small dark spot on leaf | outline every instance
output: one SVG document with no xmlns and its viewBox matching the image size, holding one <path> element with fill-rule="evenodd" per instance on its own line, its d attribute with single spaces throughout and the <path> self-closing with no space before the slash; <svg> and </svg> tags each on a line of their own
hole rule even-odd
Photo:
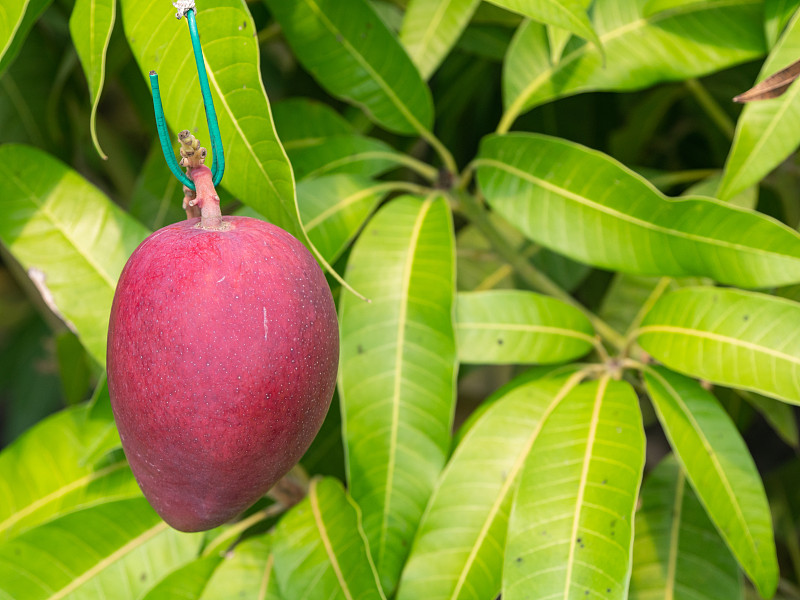
<svg viewBox="0 0 800 600">
<path fill-rule="evenodd" d="M 588 596 L 590 594 L 590 590 L 586 590 L 584 593 L 585 596 Z"/>
<path fill-rule="evenodd" d="M 504 341 L 502 338 L 499 338 L 497 341 L 498 345 L 503 345 Z"/>
<path fill-rule="evenodd" d="M 576 543 L 580 543 L 582 542 L 582 538 L 580 537 L 578 537 L 576 541 L 578 542 Z"/>
<path fill-rule="evenodd" d="M 245 28 L 247 27 L 247 21 L 245 21 L 247 20 L 243 21 L 243 23 L 242 27 Z"/>
<path fill-rule="evenodd" d="M 744 315 L 743 318 L 744 321 L 748 321 L 749 319 L 749 315 Z"/>
<path fill-rule="evenodd" d="M 514 560 L 518 563 L 521 563 L 523 561 L 522 557 L 518 557 Z"/>
<path fill-rule="evenodd" d="M 609 589 L 608 587 L 606 590 L 607 593 L 610 593 L 611 591 L 610 587 Z"/>
<path fill-rule="evenodd" d="M 364 349 L 362 345 L 360 343 L 357 347 L 357 352 L 358 354 L 362 354 L 364 353 Z"/>
<path fill-rule="evenodd" d="M 605 480 L 602 480 L 601 484 L 604 485 L 608 484 L 607 483 L 607 479 L 603 479 Z"/>
<path fill-rule="evenodd" d="M 336 37 L 337 42 L 342 43 L 343 41 L 343 37 L 341 34 L 337 34 Z"/>
<path fill-rule="evenodd" d="M 144 572 L 142 572 L 140 576 L 140 581 L 144 581 L 143 582 L 147 579 L 147 574 Z"/>
</svg>

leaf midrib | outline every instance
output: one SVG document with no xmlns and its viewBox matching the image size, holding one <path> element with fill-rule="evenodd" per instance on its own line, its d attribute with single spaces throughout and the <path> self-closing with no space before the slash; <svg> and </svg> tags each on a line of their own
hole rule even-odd
<svg viewBox="0 0 800 600">
<path fill-rule="evenodd" d="M 0 63 L 4 57 L 6 53 L 12 44 L 16 36 L 16 34 L 24 19 L 30 0 L 24 0 L 20 13 L 15 25 L 11 29 L 7 43 L 0 51 Z"/>
<path fill-rule="evenodd" d="M 331 541 L 325 524 L 320 509 L 317 488 L 319 487 L 316 480 L 311 483 L 309 494 L 309 499 L 315 523 L 325 550 L 332 568 L 335 574 L 341 590 L 347 600 L 354 600 L 343 574 L 337 557 L 333 549 Z"/>
</svg>

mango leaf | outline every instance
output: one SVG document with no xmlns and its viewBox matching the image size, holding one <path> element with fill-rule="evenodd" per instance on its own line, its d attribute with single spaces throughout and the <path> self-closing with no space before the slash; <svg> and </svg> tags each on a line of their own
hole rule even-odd
<svg viewBox="0 0 800 600">
<path fill-rule="evenodd" d="M 197 22 L 203 45 L 207 72 L 219 122 L 226 161 L 224 187 L 233 195 L 300 239 L 304 240 L 297 212 L 291 167 L 275 132 L 268 101 L 260 76 L 260 58 L 254 23 L 245 5 L 239 0 L 205 0 L 198 9 Z M 162 98 L 167 121 L 174 131 L 189 129 L 210 150 L 210 141 L 195 64 L 191 57 L 191 44 L 187 27 L 172 18 L 174 10 L 158 0 L 122 0 L 122 13 L 126 36 L 144 77 L 153 69 L 158 71 Z"/>
<path fill-rule="evenodd" d="M 182 205 L 184 196 L 181 183 L 169 170 L 166 166 L 160 144 L 155 143 L 148 154 L 140 175 L 132 192 L 128 212 L 147 227 L 154 231 L 168 224 L 183 220 L 187 217 Z"/>
<path fill-rule="evenodd" d="M 193 561 L 170 573 L 149 590 L 142 600 L 196 600 L 201 596 L 209 580 L 222 560 L 222 556 L 208 556 Z"/>
<path fill-rule="evenodd" d="M 789 405 L 771 398 L 767 398 L 755 393 L 739 390 L 738 395 L 759 412 L 764 419 L 787 444 L 796 448 L 800 446 L 800 435 L 794 409 Z"/>
<path fill-rule="evenodd" d="M 372 219 L 354 245 L 348 263 L 346 280 L 372 300 L 368 304 L 348 294 L 340 299 L 341 345 L 339 390 L 346 437 L 348 479 L 351 493 L 364 513 L 364 529 L 386 594 L 392 594 L 418 523 L 448 453 L 454 405 L 456 354 L 452 313 L 455 293 L 453 224 L 446 201 L 433 196 L 424 201 L 404 195 L 384 206 Z"/>
<path fill-rule="evenodd" d="M 0 597 L 12 599 L 40 600 L 105 598 L 111 600 L 135 598 L 168 573 L 193 559 L 199 550 L 203 534 L 183 534 L 170 529 L 150 507 L 144 497 L 106 503 L 70 514 L 25 532 L 16 538 L 0 545 Z"/>
<path fill-rule="evenodd" d="M 537 293 L 511 290 L 510 291 L 463 292 L 458 295 L 456 309 L 456 330 L 459 362 L 484 364 L 533 363 L 546 364 L 563 362 L 577 358 L 590 352 L 594 343 L 594 330 L 587 317 L 576 308 L 555 299 Z"/>
<path fill-rule="evenodd" d="M 40 292 L 46 304 L 75 332 L 90 355 L 101 365 L 105 364 L 107 325 L 116 281 L 128 257 L 147 234 L 147 230 L 108 199 L 104 194 L 66 166 L 42 151 L 27 146 L 3 145 L 0 149 L 0 194 L 5 204 L 5 217 L 0 224 L 0 240 L 27 272 Z"/>
<path fill-rule="evenodd" d="M 0 14 L 0 77 L 5 72 L 20 50 L 28 33 L 33 25 L 53 0 L 4 0 L 2 14 Z"/>
<path fill-rule="evenodd" d="M 275 532 L 275 573 L 282 595 L 287 598 L 320 599 L 385 599 L 368 548 L 360 520 L 359 509 L 344 490 L 340 482 L 331 478 L 312 481 L 307 498 L 295 507 L 282 519 Z"/>
<path fill-rule="evenodd" d="M 309 98 L 288 98 L 274 104 L 273 109 L 273 117 L 277 133 L 285 149 L 295 146 L 302 146 L 322 138 L 338 135 L 356 134 L 355 128 L 331 106 Z"/>
<path fill-rule="evenodd" d="M 767 44 L 769 48 L 773 47 L 789 21 L 792 17 L 798 7 L 796 0 L 765 0 L 764 7 L 764 25 Z"/>
<path fill-rule="evenodd" d="M 491 3 L 539 22 L 561 28 L 592 42 L 602 55 L 603 50 L 601 42 L 586 13 L 586 9 L 581 1 L 577 0 L 487 0 Z"/>
<path fill-rule="evenodd" d="M 689 6 L 705 4 L 708 0 L 645 0 L 643 11 L 644 16 L 649 17 L 656 15 L 663 12 L 680 8 L 684 8 Z"/>
<path fill-rule="evenodd" d="M 495 598 L 500 591 L 507 523 L 518 474 L 548 415 L 577 384 L 578 378 L 555 375 L 544 369 L 537 369 L 514 380 L 484 403 L 485 411 L 462 428 L 463 436 L 437 483 L 416 535 L 398 590 L 398 600 L 458 600 Z"/>
<path fill-rule="evenodd" d="M 681 195 L 686 196 L 698 196 L 716 197 L 723 173 L 719 173 L 700 181 L 686 189 Z M 755 185 L 746 188 L 730 198 L 722 199 L 733 205 L 748 209 L 755 210 L 757 206 L 759 197 L 759 185 Z"/>
<path fill-rule="evenodd" d="M 632 573 L 630 591 L 630 600 L 649 600 L 659 598 L 692 598 L 697 600 L 742 599 L 742 583 L 737 564 L 712 524 L 690 487 L 685 484 L 686 478 L 674 456 L 668 456 L 646 477 L 641 494 L 641 507 L 636 514 Z"/>
<path fill-rule="evenodd" d="M 701 503 L 741 566 L 765 598 L 772 597 L 778 582 L 778 567 L 769 506 L 761 479 L 748 450 L 736 427 L 718 401 L 697 382 L 658 365 L 645 369 L 645 380 L 649 394 L 663 428 L 680 463 Z"/>
<path fill-rule="evenodd" d="M 547 417 L 524 465 L 509 521 L 503 573 L 503 600 L 537 597 L 579 598 L 591 593 L 606 598 L 627 598 L 631 567 L 634 512 L 644 465 L 645 436 L 636 393 L 628 383 L 614 381 L 606 375 L 598 381 L 584 384 L 573 389 Z"/>
<path fill-rule="evenodd" d="M 468 24 L 481 0 L 411 0 L 406 8 L 399 39 L 424 78 L 428 79 L 445 58 Z"/>
<path fill-rule="evenodd" d="M 752 391 L 793 404 L 800 404 L 800 389 L 797 384 L 800 377 L 800 338 L 786 333 L 793 331 L 800 319 L 800 303 L 767 295 L 731 289 L 702 287 L 684 289 L 662 296 L 645 318 L 638 332 L 639 344 L 654 357 L 672 369 L 722 385 Z"/>
<path fill-rule="evenodd" d="M 60 412 L 42 421 L 26 432 L 0 453 L 0 541 L 14 537 L 24 530 L 82 508 L 123 498 L 139 496 L 140 492 L 124 458 L 119 455 L 113 455 L 103 462 L 84 462 L 84 457 L 91 448 L 103 455 L 118 445 L 118 440 L 106 439 L 106 432 L 115 428 L 110 420 L 89 418 L 87 406 L 83 405 Z M 100 448 L 98 443 L 105 439 Z"/>
<path fill-rule="evenodd" d="M 286 150 L 298 181 L 340 173 L 345 173 L 366 176 L 377 176 L 401 165 L 403 160 L 403 155 L 381 140 L 353 134 L 320 137 L 313 140 L 295 140 L 286 143 Z"/>
<path fill-rule="evenodd" d="M 104 160 L 108 157 L 103 152 L 97 137 L 96 124 L 96 116 L 105 76 L 106 53 L 115 21 L 116 11 L 116 0 L 76 0 L 69 22 L 71 36 L 88 83 L 92 107 L 90 119 L 90 128 L 92 140 L 98 153 Z"/>
<path fill-rule="evenodd" d="M 351 0 L 345 3 L 334 0 L 301 0 L 293 3 L 280 0 L 265 0 L 300 62 L 328 92 L 364 109 L 370 118 L 383 127 L 397 133 L 411 135 L 430 131 L 433 119 L 433 106 L 431 94 L 414 65 L 397 40 L 366 0 Z"/>
<path fill-rule="evenodd" d="M 202 600 L 229 600 L 233 598 L 256 598 L 260 600 L 281 600 L 277 580 L 274 575 L 271 537 L 263 535 L 247 539 L 236 545 L 232 551 L 226 552 L 222 563 L 216 569 L 198 599 Z"/>
<path fill-rule="evenodd" d="M 800 146 L 800 133 L 796 133 L 800 125 L 800 86 L 790 86 L 787 92 L 776 98 L 746 104 L 738 120 L 733 142 L 725 166 L 724 175 L 717 194 L 720 199 L 727 200 L 741 191 L 757 183 Z M 796 13 L 762 67 L 757 81 L 762 80 L 797 60 L 797 48 L 800 43 L 800 13 Z"/>
<path fill-rule="evenodd" d="M 765 51 L 762 27 L 762 2 L 758 0 L 744 0 L 733 4 L 727 0 L 709 0 L 646 17 L 642 12 L 643 2 L 635 0 L 596 0 L 593 6 L 593 19 L 605 56 L 605 63 L 597 46 L 590 44 L 571 46 L 556 64 L 550 63 L 550 50 L 544 25 L 531 21 L 520 27 L 508 51 L 503 70 L 503 91 L 505 111 L 497 132 L 506 133 L 520 114 L 534 107 L 558 98 L 592 90 L 629 90 L 642 89 L 656 83 L 698 77 L 757 57 Z"/>
<path fill-rule="evenodd" d="M 550 48 L 550 55 L 551 61 L 554 65 L 559 62 L 563 53 L 564 49 L 569 41 L 572 37 L 572 31 L 548 23 L 547 28 L 548 44 Z M 576 0 L 580 8 L 585 14 L 593 0 Z M 596 34 L 592 28 L 593 33 L 596 39 Z M 574 11 L 574 4 L 572 6 Z"/>
<path fill-rule="evenodd" d="M 492 207 L 534 241 L 577 260 L 596 266 L 632 274 L 674 276 L 704 276 L 725 283 L 747 287 L 773 286 L 800 280 L 800 234 L 772 218 L 708 198 L 666 198 L 641 177 L 606 155 L 571 142 L 536 134 L 521 133 L 487 137 L 483 140 L 477 162 L 480 187 Z"/>
</svg>

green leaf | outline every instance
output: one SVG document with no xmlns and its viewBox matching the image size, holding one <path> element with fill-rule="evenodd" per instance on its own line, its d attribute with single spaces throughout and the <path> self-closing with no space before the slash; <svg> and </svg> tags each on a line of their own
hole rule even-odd
<svg viewBox="0 0 800 600">
<path fill-rule="evenodd" d="M 160 578 L 194 558 L 199 551 L 202 534 L 182 534 L 170 529 L 149 506 L 144 497 L 107 503 L 70 514 L 26 532 L 0 546 L 0 597 L 5 599 L 50 600 L 88 598 L 124 599 L 138 597 Z"/>
<path fill-rule="evenodd" d="M 763 7 L 761 0 L 743 0 L 733 3 L 728 0 L 711 0 L 646 17 L 642 13 L 643 2 L 631 0 L 596 0 L 593 10 L 594 24 L 605 54 L 605 60 L 594 44 L 570 46 L 557 64 L 550 63 L 550 50 L 544 26 L 530 21 L 519 29 L 508 51 L 503 72 L 504 105 L 506 110 L 497 131 L 506 132 L 520 114 L 534 107 L 558 98 L 592 90 L 637 90 L 662 82 L 698 77 L 758 57 L 765 51 L 762 27 Z"/>
<path fill-rule="evenodd" d="M 634 512 L 644 465 L 645 437 L 636 393 L 629 384 L 605 378 L 576 387 L 546 417 L 538 437 L 524 464 L 509 521 L 503 572 L 503 600 L 538 597 L 584 598 L 588 593 L 605 598 L 627 598 L 630 575 Z"/>
<path fill-rule="evenodd" d="M 481 0 L 411 0 L 406 8 L 399 39 L 424 78 L 428 79 L 442 62 L 465 29 Z"/>
<path fill-rule="evenodd" d="M 747 103 L 738 120 L 733 142 L 726 162 L 724 174 L 717 194 L 721 200 L 727 200 L 746 188 L 756 184 L 800 146 L 800 86 L 790 86 L 787 92 L 778 98 Z M 800 12 L 797 12 L 765 62 L 758 77 L 759 82 L 797 60 L 797 48 L 800 43 Z"/>
<path fill-rule="evenodd" d="M 549 364 L 569 361 L 586 354 L 592 349 L 594 342 L 594 330 L 588 319 L 581 311 L 558 300 L 537 293 L 511 290 L 510 291 L 463 292 L 458 295 L 456 309 L 456 327 L 459 361 L 465 363 L 494 364 L 521 364 L 530 363 Z"/>
<path fill-rule="evenodd" d="M 287 598 L 320 599 L 385 599 L 367 545 L 361 525 L 358 507 L 346 493 L 340 482 L 331 478 L 312 481 L 307 498 L 295 507 L 282 519 L 275 532 L 275 573 L 282 595 Z"/>
<path fill-rule="evenodd" d="M 430 93 L 416 68 L 393 34 L 365 0 L 350 0 L 346 3 L 335 0 L 301 0 L 294 2 L 279 0 L 265 0 L 300 62 L 329 93 L 361 107 L 379 125 L 394 132 L 411 135 L 430 131 L 433 119 L 433 105 Z"/>
<path fill-rule="evenodd" d="M 222 556 L 208 556 L 191 562 L 170 573 L 149 590 L 142 600 L 196 600 L 200 598 L 209 580 L 222 560 Z"/>
<path fill-rule="evenodd" d="M 645 374 L 646 385 L 661 424 L 682 467 L 710 518 L 742 567 L 756 586 L 763 597 L 770 598 L 775 591 L 778 580 L 778 568 L 769 507 L 760 476 L 745 444 L 734 424 L 714 396 L 702 388 L 699 383 L 662 367 L 646 367 Z"/>
<path fill-rule="evenodd" d="M 30 29 L 53 0 L 4 0 L 2 14 L 0 14 L 0 77 L 4 73 L 19 52 Z"/>
<path fill-rule="evenodd" d="M 764 7 L 764 25 L 767 45 L 770 49 L 774 46 L 787 24 L 798 7 L 796 0 L 765 0 Z"/>
<path fill-rule="evenodd" d="M 733 600 L 742 599 L 742 584 L 737 564 L 712 524 L 690 487 L 685 484 L 685 476 L 674 457 L 668 456 L 649 474 L 643 485 L 641 496 L 641 507 L 636 514 L 632 573 L 630 591 L 630 600 L 653 600 L 666 598 L 704 600 L 716 600 L 722 598 Z"/>
<path fill-rule="evenodd" d="M 800 404 L 800 338 L 786 333 L 794 330 L 800 320 L 800 304 L 768 295 L 731 289 L 703 287 L 684 289 L 662 296 L 649 313 L 638 331 L 639 343 L 648 353 L 672 369 L 722 385 L 756 392 L 794 404 Z"/>
<path fill-rule="evenodd" d="M 181 183 L 166 166 L 160 144 L 153 144 L 132 193 L 128 212 L 151 230 L 155 231 L 168 224 L 186 219 L 186 214 L 182 206 L 184 196 Z"/>
<path fill-rule="evenodd" d="M 521 133 L 487 137 L 483 140 L 478 161 L 478 179 L 482 190 L 492 207 L 534 241 L 572 258 L 596 266 L 638 275 L 687 276 L 709 277 L 724 283 L 749 287 L 773 286 L 800 280 L 800 234 L 770 217 L 707 198 L 666 198 L 645 180 L 605 154 L 565 140 L 534 134 Z"/>
<path fill-rule="evenodd" d="M 789 405 L 771 398 L 766 398 L 757 394 L 745 391 L 739 390 L 738 395 L 759 412 L 765 420 L 772 428 L 787 444 L 796 448 L 800 445 L 800 434 L 794 412 L 793 408 Z"/>
<path fill-rule="evenodd" d="M 562 28 L 591 42 L 598 50 L 602 56 L 603 51 L 601 42 L 588 17 L 583 3 L 577 0 L 487 0 L 493 4 L 522 15 L 538 22 Z"/>
<path fill-rule="evenodd" d="M 667 11 L 684 8 L 691 6 L 705 4 L 709 0 L 647 0 L 644 2 L 643 15 L 646 17 L 650 17 Z"/>
<path fill-rule="evenodd" d="M 369 216 L 379 203 L 397 185 L 390 182 L 377 182 L 361 177 L 350 175 L 333 175 L 326 177 L 302 182 L 297 185 L 298 200 L 304 225 L 312 242 L 326 260 L 332 263 L 337 259 L 359 231 Z"/>
<path fill-rule="evenodd" d="M 260 76 L 260 57 L 254 22 L 244 3 L 239 0 L 205 0 L 197 11 L 197 24 L 203 43 L 205 62 L 222 138 L 226 161 L 224 187 L 233 195 L 300 239 L 304 239 L 298 218 L 291 167 L 276 134 L 271 117 L 269 104 Z M 190 129 L 210 151 L 210 140 L 200 92 L 195 63 L 191 58 L 191 45 L 188 31 L 183 21 L 176 21 L 171 8 L 158 0 L 122 0 L 122 13 L 126 36 L 143 75 L 157 69 L 166 118 L 173 131 Z"/>
<path fill-rule="evenodd" d="M 577 384 L 577 377 L 553 376 L 547 371 L 537 369 L 533 374 L 520 377 L 485 402 L 487 408 L 467 431 L 439 479 L 416 535 L 398 590 L 398 600 L 458 600 L 495 598 L 500 591 L 508 516 L 518 474 L 548 415 Z"/>
<path fill-rule="evenodd" d="M 285 149 L 295 146 L 302 146 L 323 138 L 339 135 L 356 134 L 356 129 L 333 108 L 326 104 L 309 98 L 288 98 L 276 103 L 273 107 L 273 117 L 278 135 Z"/>
<path fill-rule="evenodd" d="M 199 600 L 229 600 L 233 598 L 268 600 L 281 600 L 276 577 L 274 575 L 271 537 L 262 535 L 247 539 L 235 546 L 233 550 L 225 553 L 224 560 L 211 577 Z"/>
<path fill-rule="evenodd" d="M 393 590 L 418 523 L 448 453 L 454 404 L 456 355 L 452 312 L 455 294 L 453 224 L 446 200 L 433 196 L 424 201 L 407 195 L 392 200 L 375 215 L 355 244 L 348 262 L 346 281 L 371 299 L 370 304 L 346 294 L 340 300 L 341 343 L 339 390 L 346 436 L 348 480 L 351 492 L 363 511 L 365 532 L 387 595 Z"/>
<path fill-rule="evenodd" d="M 101 192 L 65 165 L 40 150 L 25 146 L 3 145 L 0 149 L 0 196 L 4 202 L 4 218 L 0 224 L 0 240 L 27 272 L 40 292 L 46 304 L 76 333 L 91 356 L 101 365 L 105 364 L 108 317 L 118 276 L 131 253 L 149 232 L 126 214 Z"/>
<path fill-rule="evenodd" d="M 15 537 L 22 531 L 79 509 L 141 494 L 123 456 L 113 455 L 103 462 L 87 462 L 83 459 L 92 448 L 103 454 L 119 445 L 118 439 L 106 438 L 106 431 L 115 429 L 109 420 L 89 418 L 87 406 L 81 405 L 58 413 L 42 421 L 22 435 L 0 453 L 0 541 Z"/>
<path fill-rule="evenodd" d="M 347 134 L 319 138 L 312 140 L 305 139 L 286 142 L 286 150 L 298 181 L 340 173 L 368 176 L 377 176 L 401 165 L 403 161 L 403 155 L 381 140 L 353 134 Z"/>
<path fill-rule="evenodd" d="M 105 77 L 106 54 L 116 16 L 116 0 L 76 0 L 69 22 L 70 33 L 88 83 L 92 106 L 90 120 L 91 138 L 98 153 L 105 161 L 107 157 L 100 146 L 96 130 L 96 116 Z"/>
</svg>

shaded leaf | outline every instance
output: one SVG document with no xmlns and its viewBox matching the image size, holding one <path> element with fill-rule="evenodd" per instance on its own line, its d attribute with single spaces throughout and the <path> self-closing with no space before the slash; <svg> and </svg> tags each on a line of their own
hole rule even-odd
<svg viewBox="0 0 800 600">
<path fill-rule="evenodd" d="M 791 446 L 796 447 L 800 446 L 800 434 L 795 416 L 795 412 L 791 406 L 771 398 L 767 398 L 755 393 L 739 390 L 738 395 L 759 412 L 765 420 L 784 441 Z"/>
<path fill-rule="evenodd" d="M 638 333 L 640 345 L 656 359 L 675 370 L 726 386 L 753 391 L 794 404 L 800 404 L 800 338 L 785 333 L 794 329 L 800 320 L 800 303 L 767 295 L 731 289 L 700 287 L 676 291 L 661 297 L 646 317 Z"/>
<path fill-rule="evenodd" d="M 197 14 L 198 29 L 202 38 L 207 72 L 218 118 L 226 160 L 226 171 L 223 186 L 233 195 L 300 239 L 304 240 L 298 219 L 291 168 L 273 126 L 269 103 L 260 78 L 260 60 L 254 22 L 244 3 L 238 0 L 206 0 L 199 8 Z M 144 77 L 153 69 L 158 70 L 165 115 L 173 131 L 188 129 L 210 150 L 210 142 L 195 64 L 191 57 L 191 44 L 187 27 L 173 18 L 173 9 L 157 0 L 122 0 L 122 13 L 126 36 Z"/>
<path fill-rule="evenodd" d="M 395 586 L 419 520 L 448 453 L 454 401 L 456 353 L 452 315 L 455 288 L 453 227 L 449 208 L 443 198 L 432 197 L 423 202 L 407 195 L 392 200 L 375 215 L 355 244 L 347 266 L 347 281 L 371 299 L 369 305 L 349 294 L 340 300 L 341 344 L 339 391 L 346 435 L 348 479 L 351 493 L 364 513 L 364 529 L 387 595 Z"/>
<path fill-rule="evenodd" d="M 433 118 L 433 106 L 430 93 L 416 68 L 393 34 L 365 0 L 351 0 L 345 3 L 334 0 L 301 0 L 293 3 L 280 0 L 266 0 L 267 5 L 279 23 L 297 58 L 327 91 L 364 109 L 376 123 L 394 132 L 411 135 L 430 130 Z"/>
<path fill-rule="evenodd" d="M 534 107 L 561 97 L 592 90 L 630 90 L 641 89 L 662 81 L 682 80 L 703 75 L 758 57 L 765 51 L 762 27 L 762 3 L 758 0 L 748 0 L 732 3 L 727 0 L 710 0 L 647 17 L 642 14 L 643 2 L 611 0 L 596 0 L 593 9 L 594 24 L 605 54 L 605 61 L 594 44 L 577 45 L 567 50 L 556 65 L 551 64 L 549 47 L 544 26 L 531 21 L 519 29 L 509 49 L 504 66 L 503 83 L 505 113 L 498 128 L 499 133 L 507 131 L 519 115 Z"/>
<path fill-rule="evenodd" d="M 0 15 L 0 76 L 5 72 L 20 50 L 30 29 L 53 0 L 4 0 L 2 15 Z"/>
<path fill-rule="evenodd" d="M 549 414 L 577 384 L 579 378 L 551 375 L 550 370 L 536 369 L 510 383 L 482 405 L 483 412 L 465 425 L 466 431 L 439 479 L 419 527 L 398 589 L 398 600 L 416 600 L 423 597 L 432 600 L 478 600 L 495 597 L 500 593 L 507 525 L 515 485 L 526 458 Z"/>
<path fill-rule="evenodd" d="M 191 562 L 167 575 L 145 594 L 142 600 L 195 600 L 200 598 L 209 580 L 222 560 L 222 556 L 208 556 Z"/>
<path fill-rule="evenodd" d="M 546 364 L 562 362 L 577 358 L 591 351 L 594 343 L 594 330 L 586 316 L 578 309 L 553 298 L 532 292 L 510 290 L 506 291 L 464 292 L 458 294 L 456 308 L 456 329 L 459 361 L 465 363 L 498 364 L 513 363 L 517 364 L 532 363 Z"/>
<path fill-rule="evenodd" d="M 483 140 L 478 161 L 478 182 L 492 207 L 534 241 L 577 260 L 596 266 L 638 275 L 700 276 L 713 278 L 720 282 L 749 287 L 770 286 L 800 280 L 800 234 L 770 217 L 707 198 L 666 198 L 641 177 L 606 155 L 571 142 L 536 134 L 517 133 L 489 136 Z"/>
<path fill-rule="evenodd" d="M 128 257 L 146 235 L 148 231 L 109 200 L 104 194 L 66 166 L 42 151 L 26 146 L 0 145 L 0 194 L 5 204 L 5 217 L 0 224 L 0 240 L 32 278 L 48 307 L 61 317 L 78 336 L 90 355 L 101 365 L 105 364 L 108 317 L 117 279 Z"/>
<path fill-rule="evenodd" d="M 401 42 L 421 73 L 424 79 L 428 79 L 444 59 L 466 27 L 481 0 L 411 0 L 406 9 L 400 34 Z"/>
<path fill-rule="evenodd" d="M 75 48 L 82 65 L 89 88 L 91 106 L 90 127 L 92 140 L 98 153 L 105 161 L 107 157 L 100 146 L 96 130 L 96 115 L 105 78 L 106 53 L 114 25 L 116 13 L 116 0 L 76 0 L 69 22 L 70 31 Z"/>
<path fill-rule="evenodd" d="M 342 173 L 366 176 L 376 176 L 401 165 L 403 161 L 403 155 L 381 140 L 352 134 L 317 138 L 313 140 L 306 139 L 287 142 L 286 149 L 298 181 L 313 178 Z"/>
<path fill-rule="evenodd" d="M 670 598 L 677 600 L 715 600 L 722 598 L 733 600 L 742 599 L 742 584 L 737 564 L 691 489 L 685 482 L 685 476 L 674 457 L 668 456 L 646 477 L 641 494 L 641 507 L 636 514 L 632 573 L 630 591 L 630 600 L 652 600 Z"/>
<path fill-rule="evenodd" d="M 644 465 L 645 437 L 636 393 L 629 384 L 605 378 L 576 387 L 547 415 L 537 439 L 524 464 L 509 521 L 503 572 L 503 599 L 508 600 L 535 597 L 583 598 L 592 594 L 606 598 L 627 598 L 631 567 L 634 512 Z"/>
<path fill-rule="evenodd" d="M 769 507 L 760 476 L 747 448 L 736 427 L 714 396 L 702 388 L 699 383 L 662 367 L 656 366 L 645 369 L 645 382 L 659 419 L 674 451 L 701 503 L 739 563 L 764 597 L 770 597 L 775 591 L 778 580 L 778 568 Z"/>
<path fill-rule="evenodd" d="M 275 560 L 274 571 L 282 595 L 287 598 L 320 599 L 385 599 L 372 561 L 361 525 L 358 508 L 336 479 L 312 480 L 307 498 L 295 507 L 282 519 L 275 532 Z"/>
<path fill-rule="evenodd" d="M 772 49 L 792 16 L 799 6 L 797 0 L 765 0 L 764 7 L 764 25 L 767 42 L 767 46 Z"/>
<path fill-rule="evenodd" d="M 128 212 L 151 230 L 155 231 L 168 224 L 186 219 L 186 214 L 182 206 L 184 196 L 181 183 L 171 172 L 167 167 L 159 144 L 153 144 L 132 192 Z"/>
<path fill-rule="evenodd" d="M 278 102 L 272 107 L 275 126 L 280 139 L 285 149 L 302 146 L 323 138 L 339 135 L 355 134 L 356 132 L 352 125 L 331 106 L 310 98 L 288 98 Z"/>
</svg>

